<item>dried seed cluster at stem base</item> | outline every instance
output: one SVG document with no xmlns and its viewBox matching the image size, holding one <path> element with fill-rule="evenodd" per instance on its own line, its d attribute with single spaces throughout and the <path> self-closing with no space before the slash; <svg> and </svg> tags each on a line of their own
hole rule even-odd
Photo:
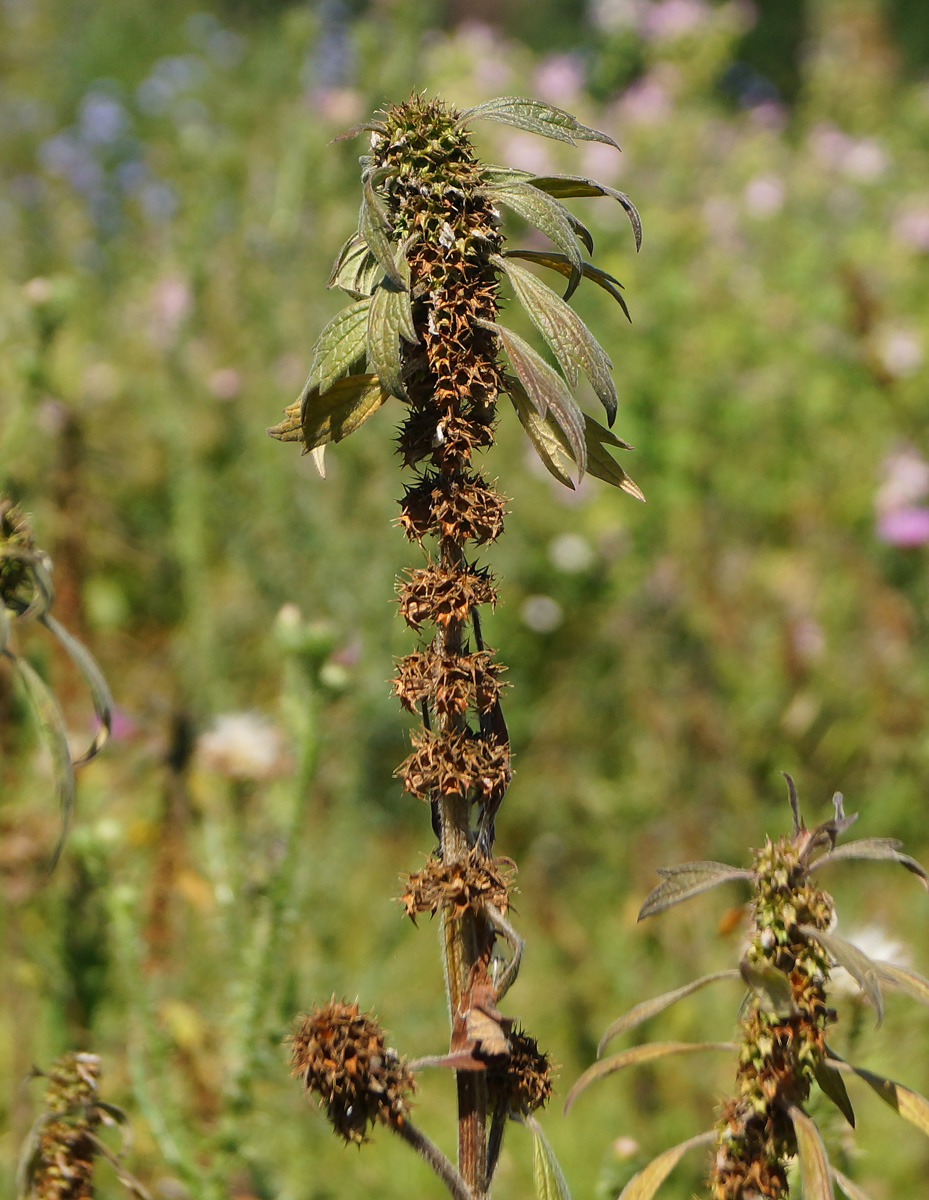
<svg viewBox="0 0 929 1200">
<path fill-rule="evenodd" d="M 68 1053 L 58 1060 L 50 1070 L 44 1098 L 47 1118 L 41 1128 L 31 1176 L 31 1189 L 28 1194 L 38 1200 L 88 1200 L 94 1195 L 93 1180 L 94 1161 L 98 1153 L 92 1135 L 101 1123 L 101 1114 L 97 1105 L 100 1064 L 98 1055 L 86 1053 Z"/>
<path fill-rule="evenodd" d="M 472 850 L 467 862 L 446 864 L 437 858 L 431 858 L 423 869 L 406 877 L 406 890 L 399 899 L 411 919 L 422 913 L 435 913 L 445 905 L 453 918 L 457 918 L 467 911 L 479 912 L 485 903 L 491 903 L 504 915 L 509 907 L 509 890 L 516 869 L 510 860 L 499 858 L 491 860 Z"/>
<path fill-rule="evenodd" d="M 552 1095 L 551 1065 L 548 1055 L 540 1050 L 535 1039 L 517 1027 L 511 1030 L 508 1036 L 509 1056 L 503 1063 L 495 1062 L 488 1068 L 488 1089 L 491 1099 L 496 1103 L 504 1103 L 512 1113 L 522 1116 L 527 1116 L 546 1104 Z"/>
<path fill-rule="evenodd" d="M 301 1075 L 306 1091 L 317 1093 L 333 1127 L 347 1142 L 363 1143 L 368 1127 L 378 1122 L 395 1129 L 402 1125 L 409 1110 L 408 1095 L 416 1089 L 413 1074 L 395 1052 L 386 1046 L 383 1030 L 368 1014 L 359 1013 L 358 1003 L 349 1004 L 334 999 L 301 1019 L 292 1037 L 292 1074 Z"/>
<path fill-rule="evenodd" d="M 827 931 L 835 915 L 831 898 L 811 883 L 800 838 L 780 838 L 775 844 L 768 840 L 755 856 L 755 893 L 752 905 L 753 931 L 744 962 L 756 970 L 774 969 L 788 978 L 794 1013 L 782 1017 L 768 1011 L 753 997 L 743 1018 L 737 1097 L 727 1103 L 718 1125 L 718 1141 L 710 1184 L 713 1200 L 750 1200 L 754 1197 L 782 1200 L 787 1196 L 786 1160 L 796 1152 L 796 1136 L 787 1110 L 805 1106 L 818 1068 L 825 1058 L 824 1031 L 837 1018 L 826 1002 L 825 989 L 829 975 L 830 960 L 821 946 L 798 931 L 801 925 Z"/>
</svg>

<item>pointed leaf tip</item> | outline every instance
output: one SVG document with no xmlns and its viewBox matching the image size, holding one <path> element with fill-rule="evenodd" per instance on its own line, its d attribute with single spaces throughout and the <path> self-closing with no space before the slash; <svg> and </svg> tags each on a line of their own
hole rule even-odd
<svg viewBox="0 0 929 1200">
<path fill-rule="evenodd" d="M 605 133 L 583 125 L 573 116 L 564 110 L 537 100 L 521 97 L 506 96 L 493 99 L 462 112 L 459 119 L 459 125 L 478 119 L 492 120 L 574 145 L 577 140 L 600 142 L 621 149 L 614 139 Z"/>
<path fill-rule="evenodd" d="M 791 1106 L 788 1111 L 796 1136 L 800 1162 L 804 1200 L 834 1200 L 831 1171 L 822 1138 L 813 1120 L 796 1106 Z"/>
<path fill-rule="evenodd" d="M 712 1144 L 716 1138 L 716 1131 L 707 1131 L 683 1142 L 659 1155 L 629 1181 L 619 1196 L 619 1200 L 651 1200 L 667 1177 L 685 1154 L 692 1149 Z"/>
</svg>

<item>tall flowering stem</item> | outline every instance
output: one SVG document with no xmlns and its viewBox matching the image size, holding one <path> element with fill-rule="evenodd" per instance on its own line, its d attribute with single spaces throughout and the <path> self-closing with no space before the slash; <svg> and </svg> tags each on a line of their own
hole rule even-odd
<svg viewBox="0 0 929 1200">
<path fill-rule="evenodd" d="M 503 532 L 505 501 L 475 461 L 493 443 L 498 401 L 506 395 L 547 469 L 567 487 L 587 471 L 638 497 L 642 495 L 606 448 L 628 446 L 580 410 L 571 392 L 584 372 L 612 420 L 618 403 L 607 356 L 565 300 L 585 277 L 625 305 L 617 281 L 582 258 L 579 242 L 592 249 L 590 234 L 560 201 L 569 196 L 611 196 L 623 206 L 640 238 L 638 215 L 626 196 L 581 176 L 544 176 L 484 165 L 476 157 L 467 125 L 483 117 L 568 142 L 613 140 L 552 106 L 509 96 L 461 113 L 418 95 L 346 134 L 370 133 L 370 153 L 361 158 L 363 197 L 358 229 L 341 250 L 329 281 L 355 298 L 321 333 L 305 390 L 271 435 L 302 442 L 322 472 L 324 447 L 354 431 L 392 398 L 404 408 L 398 439 L 404 466 L 417 471 L 400 502 L 400 523 L 407 537 L 423 549 L 425 562 L 408 570 L 399 585 L 399 612 L 421 641 L 398 665 L 392 686 L 403 707 L 421 718 L 410 753 L 396 771 L 407 793 L 429 803 L 438 849 L 424 869 L 410 876 L 402 899 L 410 916 L 439 912 L 444 931 L 444 969 L 451 1027 L 449 1054 L 431 1060 L 458 1073 L 458 1167 L 464 1188 L 478 1196 L 487 1191 L 507 1119 L 524 1119 L 548 1097 L 547 1059 L 497 1006 L 518 972 L 522 943 L 508 920 L 508 863 L 494 857 L 495 819 L 511 779 L 509 739 L 500 701 L 502 666 L 483 639 L 479 609 L 496 603 L 495 579 L 475 554 Z M 549 345 L 560 371 L 498 320 L 505 280 Z M 504 207 L 541 229 L 558 247 L 552 252 L 507 249 L 501 227 Z M 568 281 L 564 300 L 516 259 L 547 268 Z"/>
</svg>

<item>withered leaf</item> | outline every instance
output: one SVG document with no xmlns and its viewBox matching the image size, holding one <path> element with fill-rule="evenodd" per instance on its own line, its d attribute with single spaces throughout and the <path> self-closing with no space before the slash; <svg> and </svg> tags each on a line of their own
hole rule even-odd
<svg viewBox="0 0 929 1200">
<path fill-rule="evenodd" d="M 383 273 L 377 261 L 360 235 L 356 232 L 346 242 L 339 253 L 327 283 L 327 288 L 339 287 L 358 300 L 370 295 Z"/>
<path fill-rule="evenodd" d="M 889 984 L 898 988 L 924 1004 L 929 1005 L 929 980 L 915 972 L 895 964 L 878 960 L 872 960 L 872 964 L 878 974 L 882 984 Z"/>
<path fill-rule="evenodd" d="M 814 1069 L 815 1078 L 820 1088 L 845 1117 L 851 1127 L 855 1128 L 855 1116 L 843 1078 L 832 1064 L 820 1057 L 816 1058 Z"/>
<path fill-rule="evenodd" d="M 929 891 L 929 875 L 926 870 L 918 861 L 907 855 L 900 852 L 901 842 L 891 838 L 865 838 L 848 843 L 827 852 L 811 864 L 811 870 L 841 860 L 895 861 L 916 875 Z"/>
<path fill-rule="evenodd" d="M 780 1019 L 785 1019 L 795 1014 L 797 1010 L 790 981 L 787 975 L 772 965 L 763 963 L 754 963 L 742 958 L 739 969 L 742 978 L 760 1004 L 762 1011 L 774 1015 Z"/>
<path fill-rule="evenodd" d="M 35 715 L 41 739 L 50 753 L 61 820 L 61 831 L 49 865 L 50 870 L 54 868 L 60 857 L 72 819 L 76 795 L 73 763 L 71 759 L 65 722 L 61 709 L 54 695 L 32 666 L 24 659 L 18 656 L 12 662 L 14 671 L 21 681 L 29 703 Z"/>
<path fill-rule="evenodd" d="M 390 394 L 402 400 L 407 398 L 402 379 L 403 363 L 400 344 L 401 339 L 415 344 L 418 340 L 413 323 L 410 292 L 405 288 L 397 289 L 385 280 L 375 291 L 371 299 L 367 327 L 367 349 L 369 370 L 378 375 L 385 390 Z M 403 279 L 409 280 L 409 267 L 402 255 L 398 254 L 397 270 Z"/>
<path fill-rule="evenodd" d="M 607 451 L 604 446 L 609 445 L 624 449 L 633 449 L 629 444 L 618 438 L 585 413 L 585 440 L 588 458 L 587 466 L 590 474 L 620 489 L 636 499 L 645 502 L 645 498 L 638 486 L 626 473 Z"/>
<path fill-rule="evenodd" d="M 827 1061 L 835 1069 L 845 1074 L 854 1074 L 868 1084 L 876 1094 L 903 1117 L 929 1135 L 929 1100 L 904 1086 L 870 1071 L 845 1062 L 832 1054 Z"/>
<path fill-rule="evenodd" d="M 533 1171 L 534 1183 L 537 1200 L 571 1200 L 570 1190 L 560 1165 L 536 1118 L 528 1114 L 522 1119 L 533 1135 Z"/>
<path fill-rule="evenodd" d="M 832 1175 L 841 1190 L 849 1200 L 871 1200 L 867 1193 L 835 1167 L 831 1167 Z"/>
<path fill-rule="evenodd" d="M 99 728 L 87 750 L 72 764 L 76 767 L 85 763 L 100 751 L 111 733 L 113 701 L 109 687 L 98 664 L 88 650 L 49 613 L 45 613 L 38 619 L 61 644 L 80 672 L 89 689 L 95 713 L 99 722 Z"/>
<path fill-rule="evenodd" d="M 395 288 L 402 290 L 405 286 L 404 279 L 398 270 L 389 238 L 390 226 L 386 211 L 375 191 L 370 178 L 366 178 L 363 183 L 363 198 L 359 218 L 359 233 L 387 278 Z"/>
<path fill-rule="evenodd" d="M 577 464 L 566 437 L 550 414 L 543 418 L 538 413 L 519 380 L 508 378 L 506 382 L 507 390 L 520 421 L 543 465 L 560 483 L 574 491 L 575 486 L 570 473 L 572 467 L 577 468 Z"/>
<path fill-rule="evenodd" d="M 286 410 L 287 418 L 278 426 L 267 432 L 281 440 L 303 440 L 305 453 L 321 448 L 330 442 L 337 442 L 355 431 L 387 400 L 389 395 L 382 386 L 378 376 L 371 374 L 357 374 L 337 380 L 323 396 L 317 388 L 312 389 Z"/>
</svg>

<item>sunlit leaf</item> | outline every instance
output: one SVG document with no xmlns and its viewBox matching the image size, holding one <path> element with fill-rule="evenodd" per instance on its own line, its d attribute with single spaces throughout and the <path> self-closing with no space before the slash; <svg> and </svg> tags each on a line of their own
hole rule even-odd
<svg viewBox="0 0 929 1200">
<path fill-rule="evenodd" d="M 872 1200 L 866 1192 L 836 1168 L 831 1166 L 832 1175 L 841 1190 L 849 1200 Z"/>
<path fill-rule="evenodd" d="M 304 388 L 308 391 L 315 387 L 324 394 L 339 377 L 349 372 L 351 368 L 365 354 L 366 338 L 370 300 L 364 299 L 341 310 L 324 328 L 320 334 L 314 347 L 312 364 Z"/>
<path fill-rule="evenodd" d="M 760 1004 L 762 1010 L 783 1020 L 797 1012 L 789 977 L 771 964 L 755 963 L 744 959 L 740 962 L 739 973 Z"/>
<path fill-rule="evenodd" d="M 75 780 L 64 718 L 57 701 L 51 691 L 30 664 L 21 658 L 15 658 L 12 665 L 22 681 L 36 717 L 41 737 L 51 755 L 61 822 L 61 830 L 57 844 L 53 852 L 49 869 L 53 869 L 59 859 L 72 819 L 75 800 Z"/>
<path fill-rule="evenodd" d="M 72 764 L 76 767 L 88 761 L 95 756 L 107 741 L 112 729 L 113 699 L 108 685 L 99 666 L 89 651 L 50 614 L 46 614 L 39 620 L 59 641 L 79 670 L 88 687 L 99 724 L 99 728 L 86 752 Z"/>
<path fill-rule="evenodd" d="M 716 1140 L 716 1131 L 709 1131 L 691 1138 L 660 1154 L 630 1180 L 619 1196 L 619 1200 L 651 1200 L 660 1186 L 685 1154 L 692 1149 L 711 1144 Z"/>
<path fill-rule="evenodd" d="M 395 261 L 393 249 L 389 240 L 390 226 L 386 211 L 376 193 L 370 178 L 366 178 L 363 184 L 363 198 L 359 219 L 359 234 L 370 250 L 384 274 L 394 287 L 401 290 L 406 286 Z"/>
<path fill-rule="evenodd" d="M 879 967 L 861 950 L 833 933 L 827 933 L 808 925 L 799 925 L 798 929 L 804 936 L 818 941 L 832 958 L 852 976 L 876 1011 L 878 1025 L 882 1021 L 883 1010 Z"/>
<path fill-rule="evenodd" d="M 585 413 L 585 440 L 588 458 L 587 467 L 589 473 L 616 487 L 644 503 L 645 498 L 640 489 L 606 450 L 604 446 L 609 445 L 624 449 L 633 449 L 629 445 L 614 435 Z"/>
<path fill-rule="evenodd" d="M 575 485 L 569 472 L 577 466 L 566 438 L 551 416 L 540 417 L 519 380 L 507 378 L 507 390 L 520 421 L 543 465 L 560 483 L 574 491 Z"/>
<path fill-rule="evenodd" d="M 803 1195 L 803 1200 L 834 1200 L 830 1167 L 823 1142 L 815 1123 L 802 1110 L 795 1106 L 790 1106 L 788 1113 L 792 1122 L 796 1136 L 799 1155 Z"/>
<path fill-rule="evenodd" d="M 560 1165 L 538 1121 L 531 1114 L 522 1119 L 533 1135 L 533 1172 L 535 1191 L 537 1200 L 571 1200 L 570 1190 Z"/>
<path fill-rule="evenodd" d="M 882 984 L 889 984 L 898 988 L 922 1003 L 929 1005 L 929 980 L 915 972 L 898 965 L 878 960 L 872 960 L 872 964 L 878 974 Z"/>
<path fill-rule="evenodd" d="M 814 1068 L 815 1078 L 821 1090 L 833 1103 L 845 1117 L 852 1128 L 856 1125 L 854 1111 L 844 1081 L 840 1073 L 827 1061 L 819 1057 L 816 1061 Z"/>
<path fill-rule="evenodd" d="M 405 286 L 398 290 L 385 280 L 375 291 L 370 302 L 367 330 L 368 369 L 377 374 L 385 391 L 402 400 L 407 398 L 402 379 L 403 362 L 400 343 L 401 338 L 410 343 L 419 341 L 413 323 L 410 293 Z M 398 271 L 403 279 L 409 280 L 409 267 L 402 255 L 398 255 Z"/>
<path fill-rule="evenodd" d="M 919 862 L 900 851 L 901 841 L 889 838 L 867 838 L 854 841 L 831 850 L 811 864 L 811 869 L 842 860 L 895 861 L 919 877 L 924 886 L 929 890 L 929 875 Z"/>
<path fill-rule="evenodd" d="M 612 1023 L 601 1038 L 597 1051 L 598 1059 L 607 1044 L 615 1037 L 638 1026 L 682 999 L 710 984 L 722 980 L 740 979 L 740 972 L 733 968 L 709 974 L 678 988 L 638 1004 Z"/>
<path fill-rule="evenodd" d="M 486 198 L 493 203 L 507 206 L 523 219 L 546 235 L 568 258 L 570 265 L 569 280 L 565 298 L 571 295 L 582 278 L 583 259 L 576 239 L 577 229 L 577 220 L 561 202 L 524 183 L 516 183 L 503 187 L 487 187 L 483 189 Z"/>
<path fill-rule="evenodd" d="M 617 144 L 609 135 L 581 124 L 568 112 L 537 100 L 521 97 L 504 96 L 493 99 L 464 111 L 459 119 L 461 124 L 480 118 L 495 121 L 557 140 L 573 144 L 578 140 L 599 142 L 619 148 Z"/>
<path fill-rule="evenodd" d="M 664 877 L 648 896 L 638 914 L 638 920 L 660 913 L 672 906 L 725 882 L 742 879 L 751 880 L 754 876 L 751 870 L 711 861 L 697 861 L 669 868 L 660 868 L 657 873 Z"/>
<path fill-rule="evenodd" d="M 587 467 L 587 456 L 584 417 L 563 378 L 523 339 L 508 329 L 496 323 L 483 323 L 498 335 L 528 398 L 538 414 L 544 418 L 550 414 L 567 439 L 571 454 L 582 477 Z"/>
<path fill-rule="evenodd" d="M 854 1074 L 863 1080 L 891 1107 L 900 1115 L 920 1129 L 929 1137 L 929 1100 L 904 1086 L 863 1068 L 857 1067 L 831 1055 L 827 1062 L 835 1069 L 845 1074 Z"/>
<path fill-rule="evenodd" d="M 369 296 L 377 283 L 383 276 L 382 270 L 360 235 L 356 232 L 346 242 L 339 253 L 326 286 L 331 289 L 337 287 L 359 299 Z"/>
<path fill-rule="evenodd" d="M 582 1073 L 571 1089 L 565 1102 L 564 1111 L 567 1112 L 577 1097 L 583 1091 L 592 1083 L 610 1074 L 627 1067 L 671 1055 L 710 1050 L 724 1050 L 730 1052 L 737 1050 L 737 1044 L 730 1042 L 708 1042 L 696 1043 L 674 1042 L 656 1042 L 632 1047 L 601 1060 L 595 1063 Z"/>
<path fill-rule="evenodd" d="M 492 261 L 506 273 L 520 302 L 551 348 L 571 387 L 577 387 L 579 371 L 583 370 L 604 406 L 611 425 L 615 418 L 617 407 L 617 393 L 610 374 L 612 362 L 575 311 L 532 272 L 498 256 L 493 256 Z"/>
<path fill-rule="evenodd" d="M 88 1131 L 88 1136 L 93 1143 L 98 1153 L 107 1160 L 113 1169 L 121 1185 L 137 1200 L 152 1200 L 151 1194 L 145 1187 L 123 1164 L 118 1156 L 114 1154 L 110 1147 L 93 1133 Z"/>
<path fill-rule="evenodd" d="M 554 270 L 566 278 L 571 276 L 573 268 L 568 256 L 552 251 L 542 252 L 519 248 L 505 250 L 502 256 L 506 258 L 519 258 Z M 582 274 L 608 292 L 620 305 L 627 318 L 631 323 L 631 316 L 624 297 L 619 290 L 623 286 L 615 277 L 584 260 L 582 264 Z"/>
<path fill-rule="evenodd" d="M 358 428 L 390 397 L 377 376 L 372 374 L 357 374 L 340 379 L 322 396 L 316 387 L 303 395 L 285 410 L 286 418 L 281 424 L 268 430 L 269 435 L 283 441 L 303 440 L 305 453 L 320 449 L 330 442 L 339 442 Z"/>
<path fill-rule="evenodd" d="M 617 200 L 626 212 L 632 226 L 637 250 L 642 246 L 642 223 L 636 207 L 626 194 L 586 177 L 556 174 L 543 176 L 531 176 L 526 182 L 550 195 L 560 199 L 571 198 L 607 196 Z"/>
</svg>

